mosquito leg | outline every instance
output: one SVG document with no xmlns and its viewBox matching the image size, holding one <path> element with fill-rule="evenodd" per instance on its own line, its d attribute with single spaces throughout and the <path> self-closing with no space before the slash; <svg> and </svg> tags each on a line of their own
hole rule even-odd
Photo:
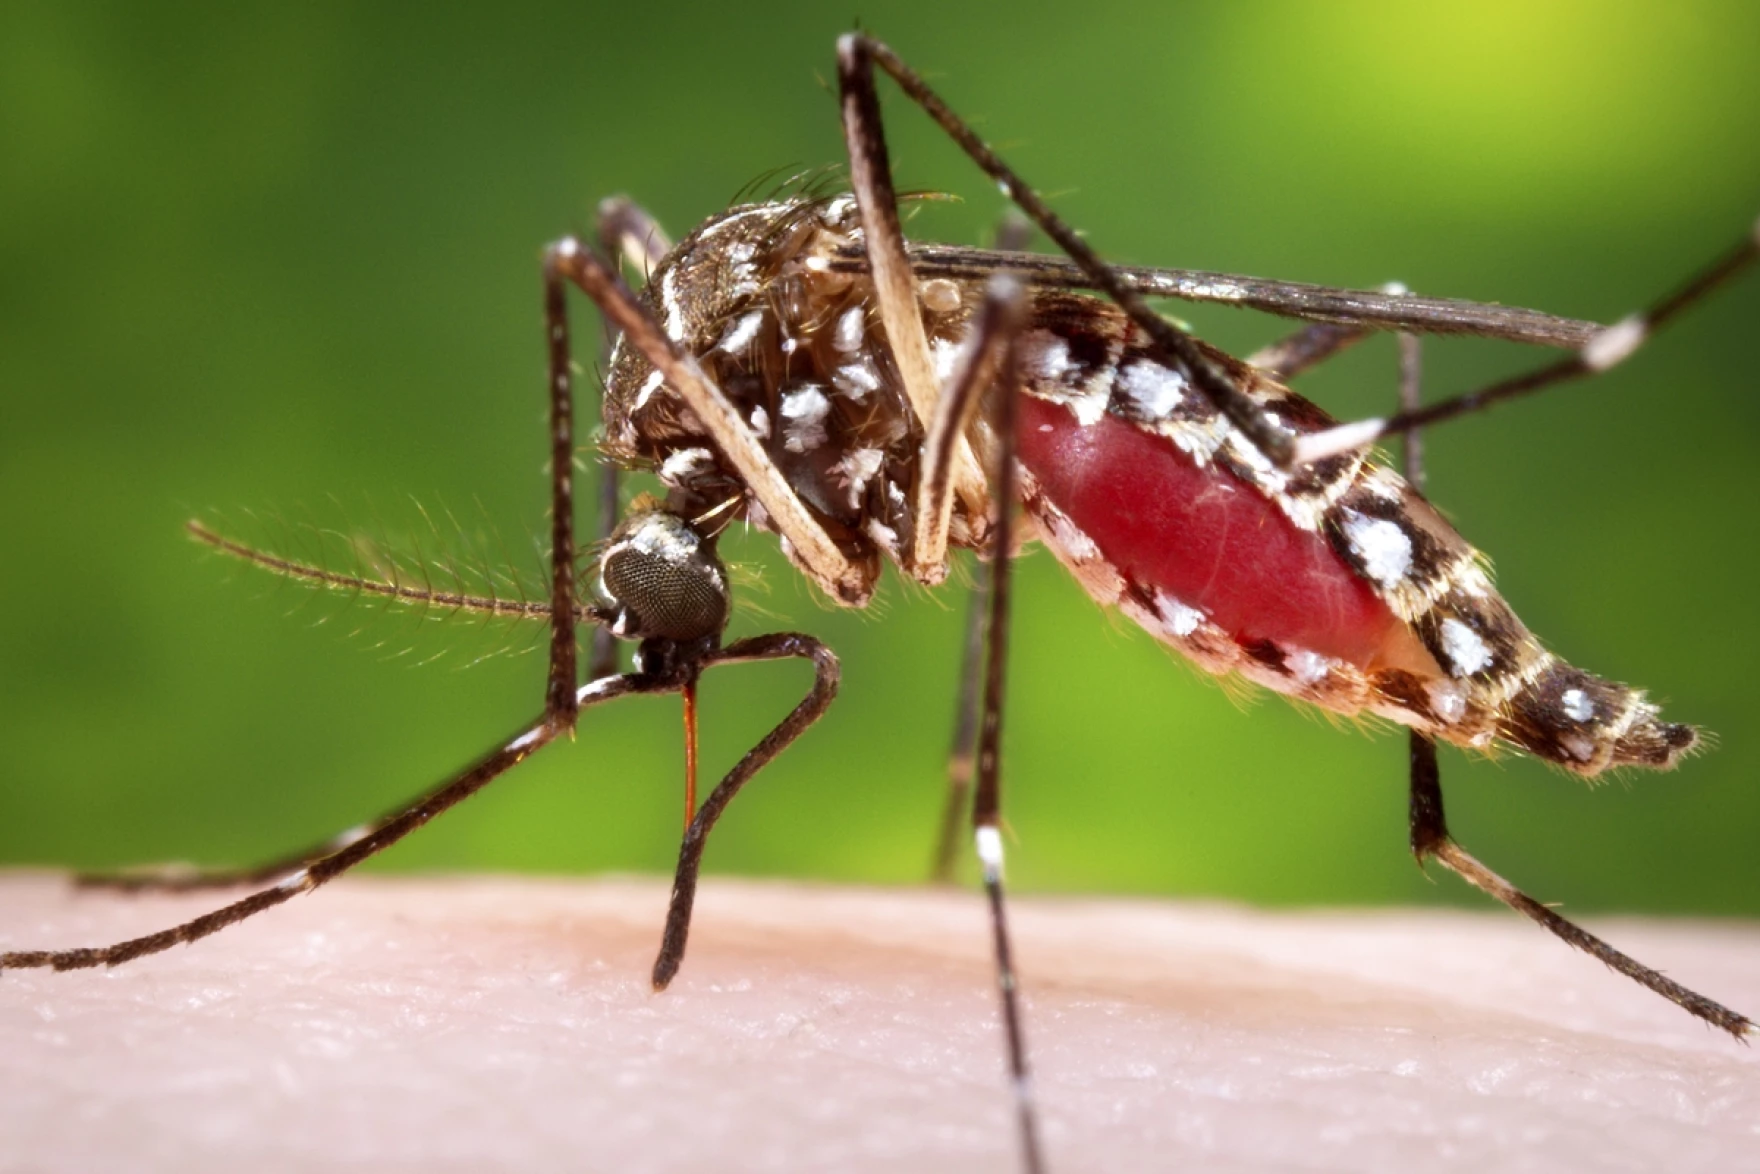
<svg viewBox="0 0 1760 1174">
<path fill-rule="evenodd" d="M 981 575 L 969 593 L 961 660 L 954 730 L 950 745 L 947 769 L 947 793 L 930 869 L 931 883 L 952 885 L 960 831 L 966 819 L 970 802 L 976 744 L 982 658 L 988 605 L 987 580 Z M 1025 249 L 1031 240 L 1032 224 L 1012 209 L 996 225 L 993 247 L 1002 252 L 1017 252 Z"/>
<path fill-rule="evenodd" d="M 708 835 L 729 803 L 748 781 L 819 719 L 835 698 L 840 678 L 839 663 L 830 649 L 812 637 L 796 633 L 780 633 L 741 640 L 707 657 L 704 666 L 723 663 L 798 658 L 814 661 L 815 681 L 804 699 L 733 767 L 704 801 L 688 825 L 681 846 L 662 943 L 651 975 L 654 989 L 663 990 L 675 976 L 684 958 L 701 860 Z"/>
<path fill-rule="evenodd" d="M 932 550 L 944 570 L 946 547 L 957 483 L 959 453 L 967 450 L 966 437 L 986 389 L 993 386 L 1002 354 L 1011 346 L 1024 318 L 1025 288 L 1012 277 L 999 277 L 991 281 L 970 333 L 965 355 L 930 417 L 924 444 L 915 514 L 917 539 L 916 550 Z M 987 494 L 979 499 L 980 505 L 988 505 Z"/>
<path fill-rule="evenodd" d="M 574 452 L 572 391 L 573 373 L 566 300 L 566 275 L 553 254 L 546 253 L 543 269 L 550 405 L 551 537 L 551 617 L 552 633 L 545 703 L 545 722 L 556 730 L 573 730 L 578 712 L 575 578 L 576 574 L 573 528 L 573 474 Z"/>
<path fill-rule="evenodd" d="M 1478 888 L 1540 924 L 1568 944 L 1594 956 L 1613 969 L 1683 1007 L 1688 1012 L 1741 1038 L 1754 1029 L 1749 1020 L 1645 967 L 1509 884 L 1459 847 L 1447 831 L 1435 741 L 1415 729 L 1409 736 L 1410 786 L 1409 812 L 1411 849 L 1420 865 L 1432 857 Z M 1400 409 L 1402 415 L 1421 413 L 1421 347 L 1416 335 L 1398 334 L 1400 353 Z M 1414 426 L 1404 434 L 1402 461 L 1404 477 L 1421 492 L 1425 478 L 1419 428 Z"/>
<path fill-rule="evenodd" d="M 1436 843 L 1448 837 L 1442 805 L 1438 759 L 1435 740 L 1413 727 L 1408 729 L 1410 846 L 1420 870 Z M 1398 405 L 1401 412 L 1416 410 L 1422 404 L 1421 367 L 1421 343 L 1416 335 L 1402 333 L 1397 336 L 1399 348 Z M 1426 477 L 1420 429 L 1413 429 L 1402 437 L 1401 471 L 1408 483 L 1422 493 Z"/>
<path fill-rule="evenodd" d="M 602 200 L 597 209 L 597 234 L 600 247 L 607 257 L 618 258 L 641 274 L 643 282 L 672 248 L 672 243 L 654 218 L 628 198 L 619 196 Z M 612 533 L 621 517 L 620 470 L 614 462 L 600 460 L 593 541 L 601 541 Z M 601 625 L 594 628 L 590 647 L 587 676 L 593 680 L 617 672 L 618 640 L 608 627 Z M 601 370 L 609 372 L 611 347 L 615 337 L 608 321 L 601 340 Z"/>
<path fill-rule="evenodd" d="M 641 274 L 645 284 L 648 276 L 673 248 L 673 243 L 655 219 L 638 205 L 626 197 L 614 196 L 602 200 L 597 209 L 597 233 L 601 246 L 608 256 L 618 257 Z"/>
<path fill-rule="evenodd" d="M 1007 252 L 1020 252 L 1025 250 L 1030 242 L 1033 229 L 1032 223 L 1014 209 L 1009 209 L 1000 219 L 995 229 L 993 244 L 995 250 Z"/>
<path fill-rule="evenodd" d="M 1367 323 L 1315 322 L 1261 349 L 1248 357 L 1247 362 L 1281 382 L 1287 382 L 1375 333 L 1375 328 Z M 1386 295 L 1404 295 L 1408 291 L 1402 283 L 1387 283 L 1379 292 Z"/>
<path fill-rule="evenodd" d="M 938 527 L 937 544 L 944 551 L 952 507 L 951 476 L 954 437 L 965 435 L 977 411 L 984 388 L 996 386 L 998 371 L 1023 322 L 1025 303 L 1024 287 L 1011 277 L 993 278 L 973 326 L 967 354 L 948 392 L 939 403 L 925 444 L 917 510 L 919 532 Z M 955 736 L 949 762 L 949 792 L 933 866 L 933 879 L 950 881 L 956 846 L 957 826 L 963 815 L 971 779 L 972 754 L 975 738 L 979 658 L 986 591 L 976 591 L 969 613 Z"/>
<path fill-rule="evenodd" d="M 1422 404 L 1422 343 L 1417 335 L 1402 332 L 1396 335 L 1399 357 L 1399 403 L 1402 412 L 1416 411 Z M 1414 427 L 1403 435 L 1402 470 L 1405 480 L 1415 489 L 1423 492 L 1426 476 L 1423 459 L 1421 428 Z"/>
<path fill-rule="evenodd" d="M 401 807 L 377 820 L 350 828 L 317 845 L 262 863 L 237 869 L 199 869 L 178 865 L 162 866 L 113 872 L 76 874 L 73 879 L 74 886 L 81 889 L 136 893 L 176 893 L 259 885 L 311 867 L 375 834 L 408 809 Z M 532 750 L 551 739 L 547 736 L 532 746 Z M 651 687 L 633 691 L 657 691 Z"/>
<path fill-rule="evenodd" d="M 366 836 L 377 823 L 359 825 L 340 833 L 321 844 L 259 864 L 233 869 L 206 869 L 174 864 L 125 869 L 121 871 L 74 874 L 73 886 L 80 889 L 133 893 L 177 893 L 265 884 L 348 847 Z"/>
<path fill-rule="evenodd" d="M 594 542 L 602 540 L 614 531 L 621 515 L 620 470 L 614 462 L 602 459 L 598 464 L 599 479 L 594 522 Z M 587 677 L 592 680 L 615 674 L 619 663 L 618 639 L 606 625 L 596 625 L 593 631 L 589 651 Z"/>
<path fill-rule="evenodd" d="M 956 720 L 948 758 L 946 799 L 931 865 L 930 878 L 933 883 L 952 884 L 960 831 L 968 818 L 977 738 L 979 701 L 986 619 L 988 612 L 988 585 L 986 573 L 973 587 L 969 595 L 956 707 Z"/>
<path fill-rule="evenodd" d="M 1371 444 L 1384 437 L 1488 408 L 1498 403 L 1610 369 L 1629 358 L 1658 330 L 1760 258 L 1760 226 L 1758 222 L 1750 236 L 1690 279 L 1683 286 L 1644 309 L 1595 334 L 1572 356 L 1476 390 L 1414 409 L 1405 409 L 1390 418 L 1361 420 L 1302 437 L 1293 447 L 1295 464 L 1320 459 Z"/>
<path fill-rule="evenodd" d="M 1571 946 L 1588 953 L 1616 971 L 1682 1007 L 1691 1014 L 1741 1040 L 1755 1032 L 1753 1021 L 1671 980 L 1617 950 L 1511 885 L 1462 849 L 1447 832 L 1434 745 L 1429 739 L 1414 735 L 1412 747 L 1410 804 L 1411 848 L 1419 860 L 1434 858 L 1471 884 L 1528 917 Z"/>
<path fill-rule="evenodd" d="M 866 39 L 846 36 L 838 42 L 838 59 L 843 129 L 850 160 L 851 185 L 861 216 L 868 259 L 883 326 L 909 400 L 926 429 L 937 417 L 942 391 L 934 371 L 897 210 L 881 116 Z M 927 476 L 919 493 L 918 522 L 906 569 L 922 583 L 938 583 L 945 577 L 948 503 L 924 513 L 925 502 L 932 489 L 946 495 L 944 486 L 931 487 Z M 947 480 L 971 517 L 982 517 L 984 506 L 983 476 L 966 439 L 958 431 L 950 438 L 951 450 L 942 467 L 934 469 L 936 482 Z"/>
<path fill-rule="evenodd" d="M 1314 323 L 1262 348 L 1247 357 L 1247 362 L 1273 378 L 1285 383 L 1367 337 L 1371 332 L 1368 328 L 1329 323 Z"/>
<path fill-rule="evenodd" d="M 314 889 L 387 848 L 479 790 L 559 736 L 564 730 L 547 711 L 541 718 L 437 788 L 397 812 L 345 836 L 308 858 L 297 860 L 297 867 L 277 884 L 197 918 L 159 932 L 107 946 L 44 951 L 11 951 L 0 954 L 0 972 L 13 968 L 49 968 L 64 970 L 116 965 L 202 939 L 236 923 Z M 632 693 L 672 691 L 676 680 L 632 674 L 597 680 L 580 688 L 574 700 L 576 709 Z"/>
<path fill-rule="evenodd" d="M 636 300 L 618 276 L 573 236 L 555 243 L 546 251 L 546 270 L 575 283 L 598 305 L 602 313 L 656 369 L 698 417 L 717 446 L 793 548 L 793 558 L 829 594 L 848 606 L 861 606 L 872 595 L 872 585 L 859 568 L 850 562 L 794 492 L 750 427 L 692 357 L 683 353 Z"/>
<path fill-rule="evenodd" d="M 1633 960 L 1509 884 L 1459 847 L 1447 830 L 1435 741 L 1417 730 L 1408 731 L 1410 781 L 1409 804 L 1410 847 L 1420 866 L 1432 857 L 1491 896 L 1532 919 L 1570 945 L 1592 955 L 1611 968 L 1683 1007 L 1690 1013 L 1740 1038 L 1754 1030 L 1750 1020 L 1680 985 Z M 1398 334 L 1400 353 L 1400 407 L 1402 415 L 1421 411 L 1421 347 L 1416 335 Z M 1405 433 L 1401 467 L 1406 480 L 1421 492 L 1425 478 L 1419 432 L 1416 427 Z"/>
<path fill-rule="evenodd" d="M 1024 1167 L 1031 1173 L 1043 1170 L 1037 1115 L 1028 1064 L 1018 982 L 1007 924 L 1003 882 L 1004 852 L 1001 829 L 1000 750 L 1008 642 L 1013 513 L 1017 490 L 1017 470 L 1014 456 L 1019 381 L 1016 350 L 1011 339 L 1002 356 L 995 407 L 995 432 L 999 440 L 994 466 L 995 508 L 988 599 L 989 614 L 975 791 L 972 812 L 975 846 L 991 915 L 997 975 Z M 998 283 L 991 283 L 994 298 Z"/>
<path fill-rule="evenodd" d="M 1191 336 L 1154 312 L 1139 291 L 1112 269 L 1013 171 L 887 46 L 862 34 L 847 34 L 838 41 L 840 72 L 843 76 L 847 133 L 852 91 L 876 113 L 872 69 L 876 62 L 957 144 L 1043 232 L 1077 263 L 1089 281 L 1117 304 L 1163 353 L 1178 360 L 1187 370 L 1193 384 L 1268 457 L 1281 465 L 1289 462 L 1294 434 L 1265 416 L 1213 359 L 1206 355 Z M 857 153 L 852 141 L 852 178 Z"/>
</svg>

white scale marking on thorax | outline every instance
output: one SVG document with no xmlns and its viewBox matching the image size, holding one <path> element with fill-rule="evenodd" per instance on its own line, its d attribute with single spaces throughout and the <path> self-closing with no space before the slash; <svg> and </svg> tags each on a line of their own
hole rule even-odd
<svg viewBox="0 0 1760 1174">
<path fill-rule="evenodd" d="M 784 448 L 790 452 L 803 453 L 816 449 L 826 441 L 827 433 L 824 423 L 830 409 L 829 401 L 820 387 L 813 384 L 806 384 L 783 395 L 779 410 L 783 421 Z"/>
<path fill-rule="evenodd" d="M 850 309 L 840 316 L 834 329 L 832 343 L 833 349 L 841 353 L 852 353 L 860 349 L 865 333 L 865 310 L 858 306 Z"/>
<path fill-rule="evenodd" d="M 673 342 L 681 345 L 686 342 L 684 320 L 677 289 L 678 271 L 676 266 L 668 269 L 661 285 L 661 301 L 665 316 L 665 330 L 667 335 Z"/>
<path fill-rule="evenodd" d="M 862 448 L 850 451 L 833 466 L 830 471 L 833 477 L 842 483 L 848 493 L 848 505 L 851 510 L 857 509 L 868 484 L 879 472 L 883 464 L 884 454 L 881 450 L 873 448 Z"/>
<path fill-rule="evenodd" d="M 657 472 L 661 480 L 669 484 L 679 484 L 704 467 L 713 465 L 713 458 L 708 449 L 701 447 L 691 447 L 674 451 L 665 458 Z"/>
<path fill-rule="evenodd" d="M 664 379 L 662 372 L 656 369 L 650 373 L 639 390 L 632 409 L 638 411 L 644 407 L 656 391 L 663 385 Z"/>
<path fill-rule="evenodd" d="M 871 363 L 865 357 L 855 356 L 848 362 L 837 367 L 831 374 L 831 381 L 835 388 L 854 401 L 864 402 L 869 394 L 880 387 L 880 380 Z"/>
<path fill-rule="evenodd" d="M 762 324 L 764 315 L 762 311 L 754 310 L 744 315 L 729 327 L 717 345 L 717 349 L 732 354 L 737 354 L 750 346 Z"/>
</svg>

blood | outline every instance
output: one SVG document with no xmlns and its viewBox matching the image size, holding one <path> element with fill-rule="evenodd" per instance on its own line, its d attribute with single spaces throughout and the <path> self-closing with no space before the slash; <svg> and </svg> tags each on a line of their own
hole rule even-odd
<svg viewBox="0 0 1760 1174">
<path fill-rule="evenodd" d="M 1262 492 L 1215 464 L 1202 468 L 1170 441 L 1108 415 L 1084 428 L 1065 407 L 1029 395 L 1020 397 L 1019 459 L 1038 481 L 1044 495 L 1092 539 L 1106 559 L 1130 580 L 1161 589 L 1187 606 L 1197 608 L 1238 640 L 1270 639 L 1286 647 L 1300 647 L 1369 669 L 1409 662 L 1413 641 L 1411 632 L 1320 534 L 1298 528 Z"/>
</svg>

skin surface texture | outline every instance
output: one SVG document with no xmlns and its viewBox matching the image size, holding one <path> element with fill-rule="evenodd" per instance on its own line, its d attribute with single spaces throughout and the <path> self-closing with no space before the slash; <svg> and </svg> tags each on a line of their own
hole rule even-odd
<svg viewBox="0 0 1760 1174">
<path fill-rule="evenodd" d="M 983 903 L 971 892 L 821 888 L 709 878 L 683 973 L 664 995 L 647 986 L 666 895 L 659 880 L 552 881 L 469 879 L 345 880 L 202 944 L 100 973 L 7 972 L 0 986 L 0 1170 L 806 1170 L 1015 1170 Z M 1052 1169 L 1361 1170 L 1738 1170 L 1760 1147 L 1760 1058 L 1510 916 L 1413 911 L 1264 913 L 1223 906 L 1038 898 L 1013 903 L 1031 1049 Z M 9 947 L 94 943 L 163 926 L 215 902 L 72 893 L 59 877 L 18 874 L 0 881 L 0 942 Z M 1760 929 L 1745 924 L 1590 922 L 1645 960 L 1744 1010 L 1760 1006 Z"/>
</svg>

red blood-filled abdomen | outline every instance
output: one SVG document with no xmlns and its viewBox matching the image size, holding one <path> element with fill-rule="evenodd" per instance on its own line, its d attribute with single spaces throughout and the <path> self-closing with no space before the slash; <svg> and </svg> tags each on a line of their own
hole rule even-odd
<svg viewBox="0 0 1760 1174">
<path fill-rule="evenodd" d="M 1201 469 L 1170 441 L 1108 415 L 1085 428 L 1062 406 L 1025 394 L 1020 401 L 1019 459 L 1038 481 L 1044 495 L 1090 537 L 1109 562 L 1132 581 L 1163 590 L 1241 640 L 1264 639 L 1325 654 L 1369 669 L 1399 660 L 1410 634 L 1365 581 L 1358 577 L 1320 534 L 1298 528 L 1258 490 L 1215 465 Z"/>
</svg>

